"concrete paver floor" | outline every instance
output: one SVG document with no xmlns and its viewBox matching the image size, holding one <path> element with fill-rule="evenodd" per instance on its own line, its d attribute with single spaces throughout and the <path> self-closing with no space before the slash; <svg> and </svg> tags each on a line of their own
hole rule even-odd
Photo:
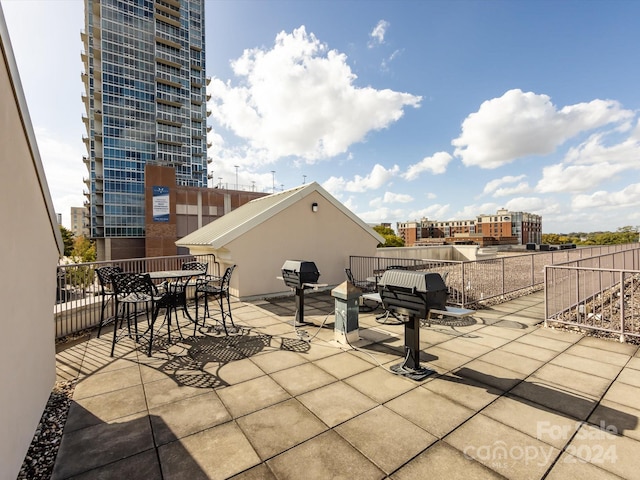
<svg viewBox="0 0 640 480">
<path fill-rule="evenodd" d="M 437 372 L 419 382 L 391 373 L 389 367 L 402 361 L 404 352 L 404 326 L 377 323 L 374 312 L 360 314 L 360 340 L 351 347 L 334 342 L 334 300 L 326 293 L 306 294 L 304 337 L 291 325 L 295 312 L 294 298 L 233 304 L 234 322 L 245 327 L 241 334 L 226 336 L 206 332 L 164 343 L 161 336 L 148 358 L 144 345 L 127 338 L 117 343 L 115 356 L 110 358 L 111 332 L 61 347 L 57 355 L 58 378 L 78 380 L 54 469 L 53 479 L 218 479 L 311 479 L 344 478 L 370 479 L 456 478 L 475 479 L 637 478 L 640 465 L 640 355 L 636 346 L 541 327 L 543 296 L 541 292 L 478 311 L 472 323 L 436 324 L 421 329 L 421 364 Z"/>
</svg>

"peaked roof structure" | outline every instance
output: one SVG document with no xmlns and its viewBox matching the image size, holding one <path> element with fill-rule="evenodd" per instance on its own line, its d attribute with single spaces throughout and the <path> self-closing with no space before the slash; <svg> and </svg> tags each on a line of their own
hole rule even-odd
<svg viewBox="0 0 640 480">
<path fill-rule="evenodd" d="M 310 195 L 314 192 L 318 193 L 353 221 L 370 234 L 380 243 L 384 243 L 384 239 L 368 225 L 336 199 L 316 182 L 312 182 L 301 186 L 253 200 L 193 232 L 177 241 L 176 245 L 185 247 L 199 245 L 212 247 L 216 249 L 222 248 L 230 242 L 284 210 L 288 207 Z"/>
</svg>

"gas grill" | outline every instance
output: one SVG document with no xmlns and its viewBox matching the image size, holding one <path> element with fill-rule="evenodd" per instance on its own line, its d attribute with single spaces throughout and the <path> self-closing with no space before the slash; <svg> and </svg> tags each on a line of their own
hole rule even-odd
<svg viewBox="0 0 640 480">
<path fill-rule="evenodd" d="M 390 367 L 394 372 L 416 380 L 420 380 L 433 373 L 433 370 L 420 367 L 419 360 L 420 347 L 419 345 L 420 319 L 426 319 L 430 309 L 445 310 L 448 293 L 446 286 L 441 276 L 437 273 L 402 270 L 386 270 L 378 283 L 378 288 L 383 306 L 387 311 L 404 322 L 405 332 L 405 359 L 403 363 Z"/>
<path fill-rule="evenodd" d="M 315 288 L 321 285 L 317 283 L 320 274 L 314 262 L 310 261 L 296 260 L 286 260 L 282 267 L 282 278 L 288 287 L 295 289 L 296 299 L 296 317 L 294 321 L 294 325 L 299 325 L 304 324 L 304 289 Z"/>
</svg>

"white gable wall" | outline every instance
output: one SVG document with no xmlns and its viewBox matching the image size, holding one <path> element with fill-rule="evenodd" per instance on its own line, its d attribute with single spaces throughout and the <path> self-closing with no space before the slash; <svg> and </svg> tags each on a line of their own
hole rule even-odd
<svg viewBox="0 0 640 480">
<path fill-rule="evenodd" d="M 275 278 L 281 275 L 281 267 L 286 259 L 314 261 L 320 273 L 319 282 L 334 285 L 340 284 L 346 279 L 344 270 L 349 264 L 349 255 L 374 256 L 378 242 L 374 237 L 336 207 L 319 193 L 315 191 L 232 241 L 220 252 L 208 250 L 202 251 L 216 253 L 220 262 L 237 264 L 230 286 L 232 295 L 247 298 L 290 291 L 282 281 Z M 318 202 L 318 212 L 313 213 L 311 205 Z M 200 253 L 200 249 L 191 248 L 191 253 Z"/>
<path fill-rule="evenodd" d="M 0 302 L 2 306 L 0 350 L 0 479 L 15 479 L 30 444 L 55 380 L 55 354 L 53 308 L 55 303 L 56 267 L 59 254 L 60 234 L 55 224 L 49 196 L 33 133 L 10 47 L 4 18 L 0 6 L 0 163 L 2 170 L 0 185 L 3 200 L 0 205 L 0 223 L 4 230 L 1 241 L 2 283 L 0 290 Z"/>
</svg>

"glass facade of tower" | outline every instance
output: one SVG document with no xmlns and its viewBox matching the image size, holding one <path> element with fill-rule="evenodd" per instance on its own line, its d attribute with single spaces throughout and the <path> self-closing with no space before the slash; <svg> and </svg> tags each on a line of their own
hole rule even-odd
<svg viewBox="0 0 640 480">
<path fill-rule="evenodd" d="M 89 154 L 84 158 L 90 174 L 85 180 L 91 237 L 98 240 L 108 238 L 145 238 L 144 168 L 146 164 L 174 166 L 178 185 L 202 187 L 207 186 L 206 99 L 204 0 L 85 0 L 85 31 L 81 34 L 84 45 L 83 59 L 85 70 L 82 74 L 86 93 L 83 97 L 87 114 L 83 117 L 88 133 L 84 140 Z"/>
</svg>

